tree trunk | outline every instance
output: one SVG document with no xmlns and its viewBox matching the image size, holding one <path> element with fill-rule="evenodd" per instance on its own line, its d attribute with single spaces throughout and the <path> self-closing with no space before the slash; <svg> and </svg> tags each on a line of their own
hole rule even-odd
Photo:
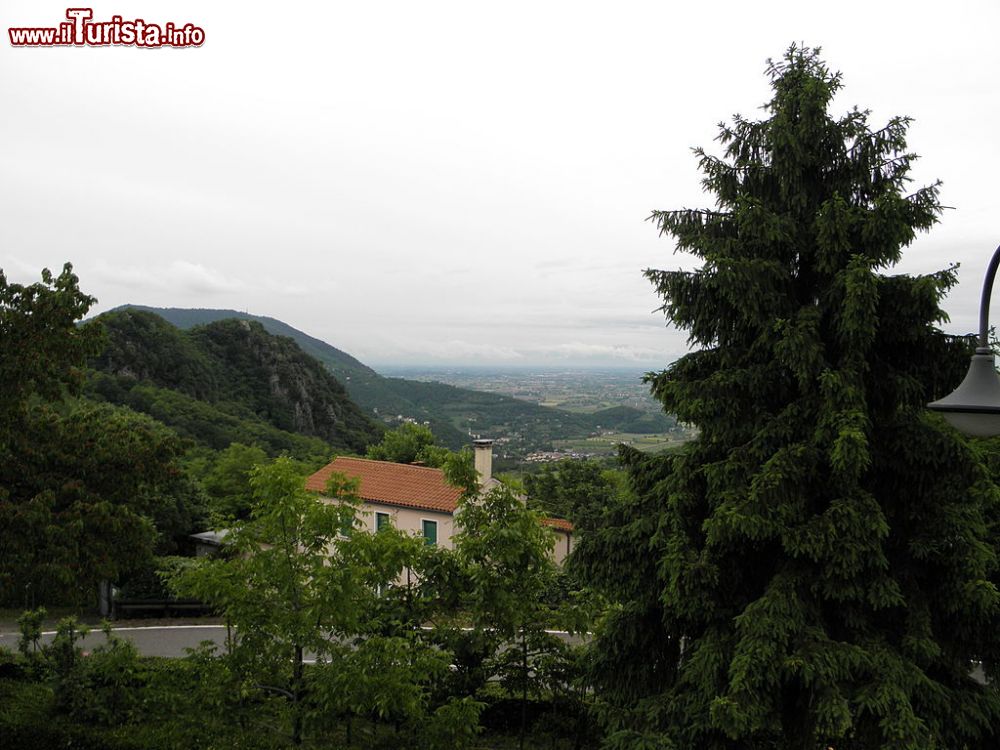
<svg viewBox="0 0 1000 750">
<path fill-rule="evenodd" d="M 301 708 L 303 673 L 303 649 L 301 645 L 296 644 L 293 668 L 292 690 L 293 698 L 293 715 L 292 738 L 293 744 L 297 746 L 302 745 L 302 712 Z"/>
<path fill-rule="evenodd" d="M 526 636 L 522 629 L 522 684 L 521 707 L 521 721 L 519 741 L 519 750 L 524 750 L 527 720 L 527 697 L 528 675 L 528 650 Z"/>
<path fill-rule="evenodd" d="M 406 569 L 406 577 L 407 581 L 406 588 L 406 601 L 407 627 L 413 624 L 413 606 L 412 599 L 411 576 L 411 571 L 408 566 Z"/>
<path fill-rule="evenodd" d="M 577 713 L 574 723 L 574 737 L 573 750 L 581 750 L 583 742 L 584 722 L 585 711 L 584 704 L 586 697 L 586 685 L 581 679 L 580 694 L 577 700 Z"/>
</svg>

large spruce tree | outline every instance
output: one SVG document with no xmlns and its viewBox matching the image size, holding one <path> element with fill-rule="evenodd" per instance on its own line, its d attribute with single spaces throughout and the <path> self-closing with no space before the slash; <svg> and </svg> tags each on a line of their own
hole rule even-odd
<svg viewBox="0 0 1000 750">
<path fill-rule="evenodd" d="M 585 528 L 576 563 L 618 603 L 595 647 L 595 674 L 615 746 L 691 748 L 942 749 L 994 747 L 1000 722 L 1000 694 L 974 677 L 977 662 L 993 678 L 999 643 L 996 529 L 998 491 L 972 446 L 923 407 L 959 383 L 967 363 L 967 343 L 942 335 L 940 299 L 954 281 L 953 269 L 925 276 L 887 274 L 918 231 L 933 226 L 941 209 L 935 185 L 909 191 L 905 117 L 872 130 L 864 110 L 833 118 L 828 109 L 842 82 L 812 50 L 794 46 L 767 70 L 774 93 L 760 122 L 737 117 L 720 131 L 721 156 L 697 150 L 706 190 L 715 196 L 715 208 L 653 213 L 660 231 L 703 262 L 695 271 L 648 271 L 670 323 L 689 332 L 695 350 L 649 380 L 667 411 L 699 428 L 699 436 L 675 456 L 653 458 L 627 452 L 635 494 Z"/>
</svg>

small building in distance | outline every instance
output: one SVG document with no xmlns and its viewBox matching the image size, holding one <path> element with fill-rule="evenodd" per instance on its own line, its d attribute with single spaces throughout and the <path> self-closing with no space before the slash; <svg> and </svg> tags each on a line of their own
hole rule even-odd
<svg viewBox="0 0 1000 750">
<path fill-rule="evenodd" d="M 441 469 L 352 457 L 338 457 L 306 479 L 306 489 L 323 494 L 331 475 L 336 472 L 359 481 L 358 495 L 362 502 L 359 519 L 366 530 L 374 532 L 389 524 L 407 533 L 420 535 L 430 544 L 437 544 L 450 549 L 456 528 L 455 514 L 462 491 L 448 483 Z M 492 440 L 475 440 L 474 444 L 476 469 L 483 489 L 487 490 L 500 482 L 492 476 Z M 553 552 L 556 563 L 561 563 L 572 549 L 572 524 L 564 519 L 546 518 L 543 523 L 555 530 L 556 544 Z"/>
<path fill-rule="evenodd" d="M 203 557 L 215 555 L 221 550 L 229 533 L 229 529 L 219 529 L 188 535 L 193 544 L 195 557 Z"/>
</svg>

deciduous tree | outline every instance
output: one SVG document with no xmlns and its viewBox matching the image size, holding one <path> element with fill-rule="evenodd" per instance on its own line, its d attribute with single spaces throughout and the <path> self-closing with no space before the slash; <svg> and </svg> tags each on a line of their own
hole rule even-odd
<svg viewBox="0 0 1000 750">
<path fill-rule="evenodd" d="M 255 500 L 249 521 L 235 526 L 227 539 L 230 554 L 181 572 L 173 583 L 181 594 L 195 596 L 218 607 L 238 633 L 237 656 L 248 684 L 241 689 L 256 689 L 286 697 L 290 706 L 292 740 L 299 745 L 302 740 L 305 686 L 304 661 L 307 652 L 323 657 L 336 647 L 335 638 L 356 633 L 364 599 L 374 595 L 362 572 L 344 559 L 341 530 L 352 526 L 357 503 L 348 484 L 331 487 L 332 497 L 339 497 L 340 503 L 326 504 L 304 488 L 304 478 L 289 458 L 283 458 L 254 470 L 251 478 Z"/>
<path fill-rule="evenodd" d="M 249 519 L 234 526 L 227 538 L 228 554 L 181 572 L 173 583 L 179 592 L 215 604 L 238 634 L 230 661 L 233 674 L 241 683 L 233 688 L 251 696 L 271 695 L 284 697 L 288 718 L 288 732 L 294 744 L 301 744 L 308 724 L 321 729 L 357 715 L 416 725 L 429 706 L 429 684 L 447 673 L 448 655 L 417 637 L 413 629 L 377 621 L 379 592 L 394 584 L 420 542 L 391 527 L 373 535 L 357 528 L 357 482 L 335 474 L 324 496 L 336 502 L 325 502 L 305 488 L 305 478 L 295 461 L 281 457 L 271 464 L 259 466 L 250 473 L 254 499 Z M 306 670 L 307 655 L 318 663 Z"/>
<path fill-rule="evenodd" d="M 212 502 L 212 509 L 223 523 L 228 524 L 228 519 L 244 519 L 248 516 L 253 495 L 250 483 L 251 472 L 257 466 L 269 461 L 266 452 L 257 445 L 247 445 L 240 443 L 231 443 L 229 447 L 216 453 L 212 453 L 206 449 L 199 453 L 189 464 L 191 471 L 199 480 Z"/>
<path fill-rule="evenodd" d="M 4 396 L 0 401 L 0 456 L 5 457 L 10 448 L 9 443 L 33 396 L 48 401 L 59 401 L 66 391 L 78 392 L 83 380 L 83 365 L 88 357 L 94 355 L 100 349 L 101 335 L 97 326 L 76 324 L 97 300 L 81 291 L 71 265 L 67 263 L 59 275 L 54 277 L 48 269 L 43 269 L 41 282 L 29 285 L 10 283 L 0 269 L 0 378 Z"/>
<path fill-rule="evenodd" d="M 178 467 L 182 446 L 176 435 L 154 420 L 126 409 L 74 400 L 58 406 L 39 404 L 29 410 L 13 443 L 15 449 L 6 463 L 0 464 L 0 485 L 7 494 L 0 506 L 0 582 L 12 601 L 17 601 L 26 586 L 41 601 L 91 601 L 101 580 L 117 581 L 149 560 L 154 551 L 171 552 L 177 536 L 191 533 L 202 517 L 205 503 L 200 491 Z"/>
<path fill-rule="evenodd" d="M 167 551 L 175 534 L 189 533 L 200 510 L 199 492 L 178 469 L 180 444 L 176 436 L 160 424 L 127 410 L 97 405 L 72 397 L 79 392 L 84 364 L 102 345 L 99 327 L 77 323 L 95 300 L 81 291 L 68 263 L 57 278 L 44 269 L 41 283 L 25 286 L 9 283 L 0 272 L 0 378 L 5 392 L 0 400 L 0 600 L 8 603 L 93 601 L 98 580 L 115 580 L 147 559 L 159 541 Z"/>
<path fill-rule="evenodd" d="M 530 505 L 556 517 L 574 520 L 578 513 L 593 512 L 608 504 L 619 489 L 621 482 L 621 472 L 603 467 L 597 461 L 589 460 L 566 459 L 554 464 L 544 464 L 539 472 L 525 476 L 524 483 Z"/>
<path fill-rule="evenodd" d="M 454 536 L 456 555 L 469 579 L 465 602 L 477 628 L 493 637 L 495 670 L 511 691 L 520 694 L 522 705 L 520 743 L 523 748 L 526 728 L 526 704 L 529 692 L 535 692 L 532 678 L 538 678 L 538 658 L 558 648 L 559 642 L 545 630 L 552 624 L 552 612 L 546 604 L 543 595 L 555 576 L 556 568 L 551 556 L 555 540 L 552 531 L 541 523 L 542 515 L 527 508 L 524 501 L 501 483 L 483 493 L 473 486 L 462 498 L 456 520 L 461 529 Z"/>
<path fill-rule="evenodd" d="M 365 456 L 371 459 L 401 463 L 411 463 L 420 462 L 429 466 L 437 467 L 442 465 L 450 453 L 448 449 L 435 445 L 435 438 L 430 428 L 423 425 L 406 422 L 395 429 L 385 433 L 380 442 L 369 447 Z"/>
</svg>

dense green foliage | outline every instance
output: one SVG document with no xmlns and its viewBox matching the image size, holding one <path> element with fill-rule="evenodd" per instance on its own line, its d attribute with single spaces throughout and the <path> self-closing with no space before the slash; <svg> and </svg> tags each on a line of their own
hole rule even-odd
<svg viewBox="0 0 1000 750">
<path fill-rule="evenodd" d="M 177 463 L 182 448 L 175 435 L 147 417 L 106 405 L 96 405 L 71 397 L 80 387 L 85 358 L 97 352 L 101 339 L 97 326 L 75 324 L 94 300 L 81 292 L 69 265 L 57 279 L 44 270 L 41 283 L 25 287 L 0 280 L 0 350 L 4 368 L 11 367 L 3 401 L 0 450 L 0 602 L 92 599 L 98 580 L 112 580 L 143 563 L 157 549 L 169 551 L 176 535 L 187 532 L 203 512 L 204 500 L 197 487 L 182 474 Z"/>
<path fill-rule="evenodd" d="M 246 442 L 263 447 L 269 455 L 288 454 L 305 461 L 319 464 L 328 459 L 332 449 L 331 445 L 322 439 L 278 429 L 263 419 L 245 410 L 238 410 L 238 415 L 225 412 L 216 405 L 165 388 L 142 384 L 92 371 L 86 386 L 88 395 L 94 399 L 122 405 L 150 416 L 169 427 L 192 444 L 194 449 L 222 450 L 236 442 Z"/>
<path fill-rule="evenodd" d="M 557 463 L 544 464 L 539 471 L 523 477 L 529 505 L 553 516 L 574 521 L 582 515 L 600 511 L 614 502 L 615 497 L 624 487 L 625 477 L 619 470 L 605 468 L 599 461 L 566 459 Z"/>
<path fill-rule="evenodd" d="M 1000 694 L 971 677 L 974 659 L 995 680 L 998 651 L 997 488 L 967 442 L 924 409 L 924 403 L 957 385 L 967 364 L 965 343 L 950 340 L 935 327 L 944 317 L 938 302 L 955 279 L 951 270 L 925 276 L 886 275 L 917 231 L 929 229 L 940 211 L 936 186 L 907 190 L 906 118 L 896 118 L 874 131 L 861 110 L 834 119 L 827 110 L 841 83 L 811 50 L 794 48 L 769 70 L 774 95 L 761 122 L 738 118 L 720 131 L 721 157 L 697 151 L 716 208 L 653 213 L 658 228 L 703 262 L 695 271 L 648 271 L 671 323 L 688 331 L 697 350 L 650 379 L 666 410 L 699 427 L 700 436 L 677 455 L 653 458 L 626 453 L 634 492 L 583 529 L 578 564 L 617 603 L 593 652 L 614 747 L 911 749 L 996 747 Z"/>
<path fill-rule="evenodd" d="M 493 652 L 487 668 L 502 680 L 511 692 L 520 696 L 522 706 L 521 748 L 526 730 L 526 709 L 529 693 L 537 692 L 543 678 L 543 657 L 554 655 L 562 642 L 545 631 L 552 617 L 542 596 L 555 577 L 556 569 L 551 557 L 555 535 L 541 523 L 541 514 L 530 510 L 510 489 L 500 484 L 483 493 L 475 486 L 463 498 L 457 516 L 460 527 L 454 538 L 457 558 L 474 584 L 468 588 L 464 602 L 479 633 L 491 639 Z"/>
<path fill-rule="evenodd" d="M 100 331 L 93 326 L 76 327 L 75 322 L 82 318 L 96 300 L 80 291 L 77 277 L 73 274 L 71 265 L 66 264 L 61 274 L 55 278 L 48 269 L 43 269 L 41 282 L 25 286 L 9 282 L 0 269 L 0 381 L 3 385 L 3 397 L 0 401 L 0 453 L 4 459 L 11 448 L 10 441 L 27 417 L 26 412 L 36 398 L 46 401 L 58 401 L 68 389 L 71 393 L 78 392 L 82 379 L 81 362 L 100 348 Z"/>
<path fill-rule="evenodd" d="M 356 407 L 340 383 L 320 363 L 303 353 L 291 339 L 269 335 L 257 322 L 226 320 L 182 332 L 151 312 L 124 310 L 99 316 L 98 321 L 106 331 L 107 347 L 92 361 L 96 371 L 89 390 L 94 395 L 150 414 L 187 437 L 218 450 L 234 442 L 256 442 L 273 454 L 284 450 L 303 458 L 329 453 L 328 446 L 358 452 L 379 436 L 379 429 Z"/>
<path fill-rule="evenodd" d="M 226 526 L 229 519 L 245 519 L 249 514 L 253 496 L 250 479 L 254 468 L 267 462 L 268 457 L 265 451 L 257 445 L 246 445 L 235 442 L 222 451 L 194 451 L 188 455 L 187 466 L 189 473 L 199 481 L 207 494 L 213 499 L 213 508 L 219 525 Z"/>
<path fill-rule="evenodd" d="M 0 481 L 12 498 L 26 498 L 23 502 L 0 505 L 4 581 L 16 598 L 15 587 L 27 588 L 40 602 L 66 598 L 87 600 L 100 580 L 114 580 L 148 560 L 153 551 L 166 552 L 174 550 L 176 539 L 204 521 L 206 501 L 199 488 L 180 469 L 181 444 L 176 435 L 152 419 L 124 409 L 78 401 L 59 409 L 40 405 L 31 412 L 32 418 L 18 438 L 17 463 L 0 466 Z"/>
<path fill-rule="evenodd" d="M 52 642 L 6 662 L 0 652 L 0 731 L 6 746 L 47 748 L 66 747 L 99 750 L 173 750 L 180 747 L 274 748 L 276 744 L 260 736 L 259 728 L 228 721 L 219 713 L 231 696 L 225 692 L 232 688 L 207 649 L 199 648 L 188 658 L 175 660 L 140 658 L 130 642 L 114 634 L 105 622 L 103 643 L 92 644 L 99 636 L 91 634 L 85 652 L 81 640 L 87 631 L 73 617 L 59 621 Z M 257 704 L 257 719 L 269 719 L 267 704 Z"/>
<path fill-rule="evenodd" d="M 438 467 L 444 464 L 451 452 L 446 448 L 435 445 L 435 436 L 429 427 L 406 422 L 394 429 L 386 432 L 379 443 L 370 446 L 366 454 L 369 459 L 411 464 L 418 463 L 432 467 Z"/>
</svg>

